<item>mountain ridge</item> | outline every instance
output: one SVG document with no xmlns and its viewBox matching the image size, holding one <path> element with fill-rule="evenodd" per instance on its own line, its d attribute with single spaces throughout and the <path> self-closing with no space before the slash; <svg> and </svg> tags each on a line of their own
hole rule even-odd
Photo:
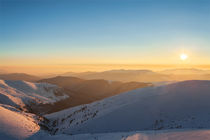
<svg viewBox="0 0 210 140">
<path fill-rule="evenodd" d="M 135 90 L 111 97 L 105 99 L 94 103 L 76 107 L 47 115 L 45 116 L 50 120 L 57 120 L 56 123 L 55 129 L 57 128 L 56 134 L 63 133 L 69 134 L 92 133 L 124 132 L 130 131 L 151 130 L 190 128 L 210 128 L 210 111 L 208 111 L 210 104 L 208 100 L 210 96 L 210 81 L 205 81 L 193 80 L 191 81 L 185 81 L 162 86 L 154 87 L 149 87 Z M 63 120 L 61 123 L 61 119 Z"/>
</svg>

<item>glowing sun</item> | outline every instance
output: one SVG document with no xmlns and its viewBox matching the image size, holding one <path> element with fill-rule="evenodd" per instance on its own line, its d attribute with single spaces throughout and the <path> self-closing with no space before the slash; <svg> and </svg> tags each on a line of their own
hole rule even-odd
<svg viewBox="0 0 210 140">
<path fill-rule="evenodd" d="M 180 59 L 184 61 L 185 60 L 188 58 L 188 55 L 183 53 L 183 54 L 180 55 Z"/>
</svg>

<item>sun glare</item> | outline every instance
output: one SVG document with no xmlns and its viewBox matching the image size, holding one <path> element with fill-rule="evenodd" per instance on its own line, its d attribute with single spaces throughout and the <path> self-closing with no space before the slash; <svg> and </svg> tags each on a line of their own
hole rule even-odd
<svg viewBox="0 0 210 140">
<path fill-rule="evenodd" d="M 188 55 L 183 53 L 183 54 L 180 55 L 180 59 L 184 61 L 185 60 L 188 58 Z"/>
</svg>

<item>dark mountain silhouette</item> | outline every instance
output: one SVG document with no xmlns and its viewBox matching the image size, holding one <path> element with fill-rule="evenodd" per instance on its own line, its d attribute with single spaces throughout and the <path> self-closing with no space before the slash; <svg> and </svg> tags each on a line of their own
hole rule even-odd
<svg viewBox="0 0 210 140">
<path fill-rule="evenodd" d="M 170 78 L 169 76 L 164 74 L 158 73 L 148 70 L 125 70 L 121 69 L 123 70 L 113 70 L 101 72 L 93 72 L 75 73 L 66 73 L 63 75 L 74 76 L 85 79 L 101 79 L 117 81 L 128 82 L 136 81 L 137 82 L 153 82 L 166 81 Z"/>
<path fill-rule="evenodd" d="M 109 81 L 101 79 L 93 80 L 86 80 L 74 77 L 71 77 L 59 76 L 57 77 L 41 80 L 38 82 L 44 82 L 57 85 L 65 90 L 65 94 L 66 92 L 70 97 L 67 99 L 63 100 L 60 102 L 56 102 L 55 105 L 50 112 L 53 112 L 69 107 L 77 106 L 78 105 L 90 103 L 101 99 L 119 94 L 123 92 L 125 92 L 139 88 L 147 87 L 153 85 L 150 83 L 132 82 L 122 83 L 124 82 Z"/>
<path fill-rule="evenodd" d="M 20 80 L 32 82 L 39 80 L 40 80 L 40 78 L 36 76 L 31 75 L 23 73 L 11 73 L 7 74 L 0 74 L 0 79 L 5 80 Z"/>
</svg>

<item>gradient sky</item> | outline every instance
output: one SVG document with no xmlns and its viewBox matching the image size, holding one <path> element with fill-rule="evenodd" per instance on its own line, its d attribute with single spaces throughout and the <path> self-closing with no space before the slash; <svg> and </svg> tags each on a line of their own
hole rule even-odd
<svg viewBox="0 0 210 140">
<path fill-rule="evenodd" d="M 196 64 L 210 64 L 210 0 L 0 0 L 0 66 L 11 65 L 50 65 L 85 64 L 177 64 L 181 63 Z M 179 58 L 181 52 L 187 53 L 190 57 L 186 62 L 182 62 Z"/>
</svg>

